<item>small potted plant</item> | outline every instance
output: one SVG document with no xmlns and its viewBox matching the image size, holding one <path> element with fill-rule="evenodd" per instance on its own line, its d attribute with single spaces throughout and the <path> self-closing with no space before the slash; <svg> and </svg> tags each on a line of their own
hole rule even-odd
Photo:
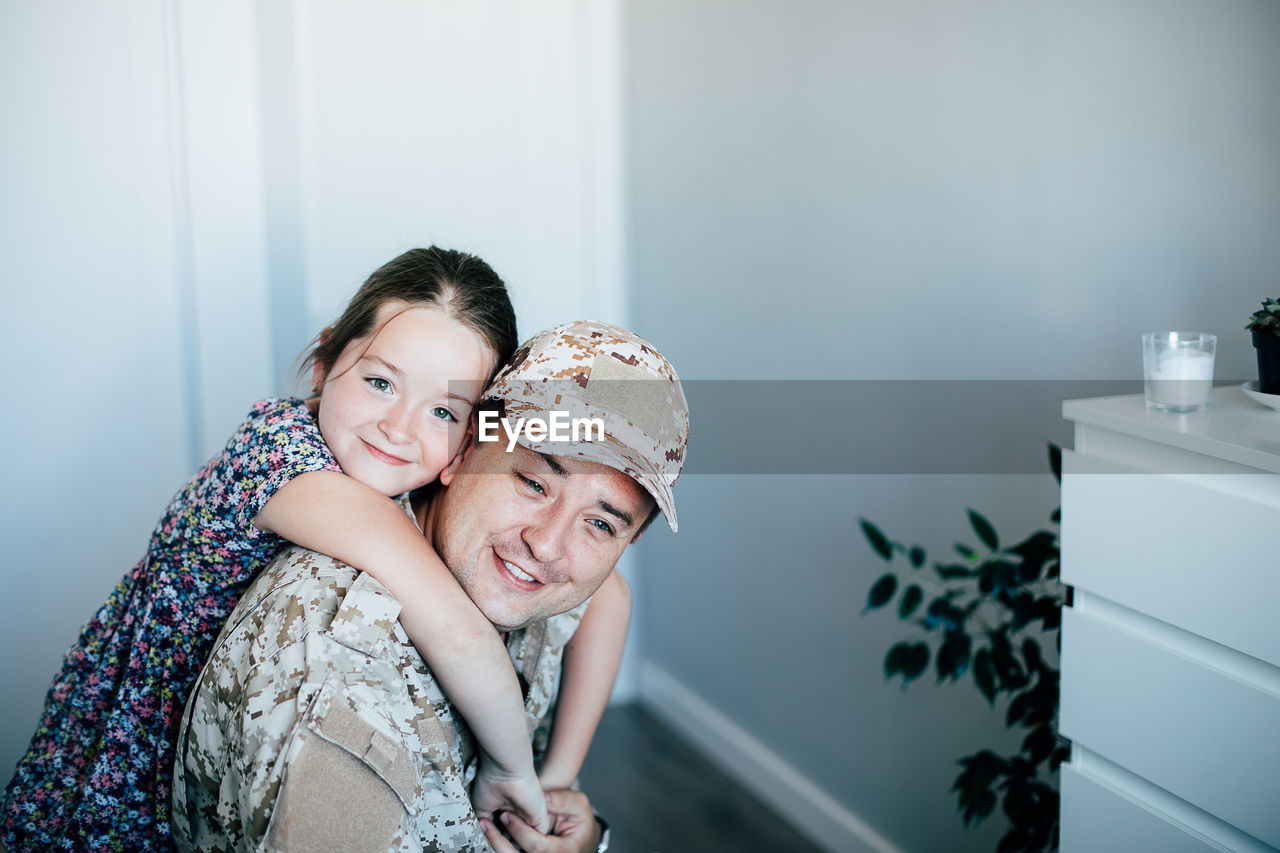
<svg viewBox="0 0 1280 853">
<path fill-rule="evenodd" d="M 1253 344 L 1257 351 L 1259 374 L 1259 391 L 1265 394 L 1280 395 L 1280 299 L 1264 299 L 1263 308 L 1253 313 L 1246 328 L 1252 332 Z"/>
</svg>

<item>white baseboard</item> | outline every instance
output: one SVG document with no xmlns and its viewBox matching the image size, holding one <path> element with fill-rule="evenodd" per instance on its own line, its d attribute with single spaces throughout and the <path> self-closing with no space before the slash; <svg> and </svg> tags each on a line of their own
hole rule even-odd
<svg viewBox="0 0 1280 853">
<path fill-rule="evenodd" d="M 657 665 L 645 659 L 640 665 L 640 698 L 647 709 L 680 734 L 736 782 L 768 805 L 814 843 L 838 853 L 901 853 L 900 849 L 887 840 L 865 821 L 845 808 L 750 734 L 703 700 Z"/>
</svg>

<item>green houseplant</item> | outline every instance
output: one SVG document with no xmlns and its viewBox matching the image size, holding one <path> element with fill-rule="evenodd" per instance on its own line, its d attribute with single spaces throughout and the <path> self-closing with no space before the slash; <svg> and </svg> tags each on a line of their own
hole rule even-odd
<svg viewBox="0 0 1280 853">
<path fill-rule="evenodd" d="M 1252 314 L 1246 328 L 1252 332 L 1253 345 L 1257 350 L 1259 377 L 1259 390 L 1266 394 L 1280 394 L 1280 299 L 1264 299 L 1262 308 Z"/>
<path fill-rule="evenodd" d="M 1058 849 L 1058 801 L 1056 778 L 1059 765 L 1069 754 L 1068 743 L 1057 735 L 1059 668 L 1044 657 L 1033 627 L 1038 622 L 1042 637 L 1059 646 L 1062 607 L 1067 589 L 1059 582 L 1059 508 L 1049 516 L 1054 528 L 1037 531 L 1015 545 L 1002 546 L 998 533 L 985 517 L 970 508 L 968 521 L 981 545 L 977 549 L 961 542 L 954 547 L 961 560 L 932 563 L 932 574 L 924 569 L 929 557 L 920 545 L 906 546 L 889 538 L 872 522 L 860 518 L 861 529 L 872 549 L 889 564 L 902 557 L 910 568 L 883 573 L 868 592 L 867 610 L 881 609 L 896 599 L 896 617 L 916 629 L 914 635 L 894 644 L 884 656 L 885 679 L 901 678 L 903 688 L 926 672 L 932 657 L 938 681 L 959 682 L 966 674 L 995 711 L 998 699 L 1008 698 L 1004 725 L 1026 731 L 1020 749 L 1011 756 L 984 749 L 957 760 L 962 769 L 953 784 L 960 816 L 966 826 L 986 819 L 999 803 L 1012 824 L 998 846 L 999 853 Z M 1061 448 L 1050 446 L 1050 462 L 1054 477 L 1060 482 Z"/>
</svg>

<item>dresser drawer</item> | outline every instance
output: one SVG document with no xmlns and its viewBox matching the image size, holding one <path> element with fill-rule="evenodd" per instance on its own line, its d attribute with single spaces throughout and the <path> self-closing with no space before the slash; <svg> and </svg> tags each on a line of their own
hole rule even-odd
<svg viewBox="0 0 1280 853">
<path fill-rule="evenodd" d="M 1227 849 L 1189 831 L 1166 816 L 1110 789 L 1077 770 L 1070 764 L 1063 764 L 1061 775 L 1061 791 L 1062 801 L 1060 849 L 1063 853 L 1133 853 L 1138 850 L 1154 853 L 1210 853 Z"/>
<path fill-rule="evenodd" d="M 1277 556 L 1275 533 L 1280 530 L 1280 474 L 1186 475 L 1140 473 L 1113 462 L 1065 452 L 1062 498 L 1062 579 L 1069 583 L 1280 667 L 1280 629 L 1275 608 L 1280 597 L 1280 560 Z"/>
<path fill-rule="evenodd" d="M 1273 847 L 1280 847 L 1280 676 L 1274 668 L 1106 603 L 1085 598 L 1063 612 L 1060 730 L 1079 745 Z"/>
</svg>

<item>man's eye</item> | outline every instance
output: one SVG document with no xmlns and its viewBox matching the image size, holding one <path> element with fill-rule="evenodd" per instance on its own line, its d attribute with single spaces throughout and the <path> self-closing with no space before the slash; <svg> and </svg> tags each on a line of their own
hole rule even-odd
<svg viewBox="0 0 1280 853">
<path fill-rule="evenodd" d="M 519 474 L 516 475 L 524 485 L 539 494 L 545 494 L 545 491 L 540 483 L 536 481 Z"/>
<path fill-rule="evenodd" d="M 390 393 L 393 387 L 389 381 L 381 377 L 372 376 L 366 378 L 366 381 L 373 389 L 382 393 Z"/>
<path fill-rule="evenodd" d="M 432 415 L 440 419 L 455 422 L 458 420 L 455 414 L 449 409 L 443 406 L 438 406 L 432 409 Z"/>
<path fill-rule="evenodd" d="M 602 519 L 590 519 L 590 523 L 599 530 L 600 530 L 612 536 L 614 533 L 614 528 Z"/>
</svg>

